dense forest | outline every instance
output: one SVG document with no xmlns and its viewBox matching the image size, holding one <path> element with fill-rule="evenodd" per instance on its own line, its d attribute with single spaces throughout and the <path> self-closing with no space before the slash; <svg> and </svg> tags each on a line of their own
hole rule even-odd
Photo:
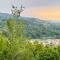
<svg viewBox="0 0 60 60">
<path fill-rule="evenodd" d="M 53 39 L 60 39 L 60 24 L 59 23 L 49 22 L 51 21 L 46 21 L 35 18 L 21 17 L 18 18 L 13 16 L 9 16 L 9 17 L 13 17 L 11 18 L 17 21 L 17 22 L 23 21 L 25 25 L 24 26 L 23 33 L 24 31 L 23 35 L 26 37 L 30 37 L 34 39 L 50 39 L 48 38 Z M 1 17 L 0 20 L 0 28 L 5 32 L 3 33 L 7 32 L 6 24 L 5 24 L 8 18 L 4 16 L 5 17 Z M 19 24 L 18 22 L 17 24 L 15 25 Z"/>
</svg>

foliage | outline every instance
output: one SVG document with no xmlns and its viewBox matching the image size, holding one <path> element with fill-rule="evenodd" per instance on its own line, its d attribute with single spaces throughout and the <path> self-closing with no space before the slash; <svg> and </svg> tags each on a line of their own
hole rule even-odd
<svg viewBox="0 0 60 60">
<path fill-rule="evenodd" d="M 12 16 L 12 18 L 10 20 L 13 19 L 13 21 L 17 21 L 13 23 L 15 24 L 15 26 L 18 26 L 18 28 L 15 29 L 18 31 L 20 29 L 20 26 L 25 26 L 23 27 L 24 29 L 23 29 L 23 33 L 20 34 L 23 34 L 25 37 L 32 37 L 33 39 L 49 39 L 50 38 L 50 39 L 60 39 L 60 24 L 51 23 L 51 22 L 44 21 L 42 20 L 42 21 L 35 18 L 26 18 L 26 17 L 15 17 L 15 16 Z M 0 21 L 0 27 L 3 31 L 6 31 L 8 29 L 6 28 L 6 24 L 5 24 L 8 19 L 2 19 L 0 18 L 1 19 Z M 22 25 L 18 25 L 18 24 L 22 24 Z M 14 30 L 14 27 L 13 27 Z M 16 22 L 18 22 L 16 23 Z M 23 25 L 23 24 L 25 24 Z M 22 30 L 21 30 L 22 31 Z M 5 33 L 5 32 L 4 33 Z M 18 33 L 19 33 L 19 32 Z M 23 33 L 24 33 L 24 34 Z"/>
<path fill-rule="evenodd" d="M 32 42 L 34 43 L 30 42 L 30 39 L 25 37 L 22 35 L 23 33 L 24 28 L 25 24 L 23 21 L 23 23 L 20 21 L 19 25 L 18 22 L 15 22 L 17 21 L 11 18 L 9 18 L 8 20 L 7 18 L 6 24 L 8 36 L 7 37 L 4 33 L 3 35 L 3 31 L 0 31 L 0 60 L 60 60 L 60 46 L 54 46 L 50 45 L 52 46 L 48 45 L 44 46 L 43 44 L 39 44 L 39 42 L 38 41 Z M 17 34 L 19 33 L 21 34 L 19 35 Z M 17 25 L 20 27 L 15 26 Z M 23 32 L 21 33 L 19 32 Z"/>
</svg>

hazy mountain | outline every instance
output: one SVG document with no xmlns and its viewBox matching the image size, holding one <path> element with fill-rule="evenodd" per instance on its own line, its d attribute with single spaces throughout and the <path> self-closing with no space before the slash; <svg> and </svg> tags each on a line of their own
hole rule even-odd
<svg viewBox="0 0 60 60">
<path fill-rule="evenodd" d="M 48 23 L 52 24 L 56 24 L 60 23 L 60 21 L 55 20 L 57 21 L 54 21 L 50 20 L 52 21 L 48 20 L 50 21 L 46 20 L 41 20 L 37 18 L 26 17 L 22 17 L 23 19 L 31 22 L 32 20 L 32 22 L 37 23 L 37 22 L 40 23 L 46 23 L 50 24 Z M 5 19 L 12 16 L 12 14 L 4 13 L 0 13 L 0 18 Z"/>
<path fill-rule="evenodd" d="M 20 18 L 15 17 L 10 14 L 4 13 L 0 13 L 0 28 L 6 29 L 5 28 L 5 23 L 3 22 L 5 22 L 7 18 L 12 16 L 13 17 L 18 21 L 22 19 L 22 20 L 26 22 L 26 26 L 24 31 L 24 35 L 27 37 L 31 36 L 33 38 L 60 38 L 60 22 L 50 21 L 37 19 L 37 18 L 23 17 L 18 17 Z"/>
<path fill-rule="evenodd" d="M 4 19 L 12 15 L 9 15 L 11 14 L 6 13 L 0 13 L 0 18 Z"/>
</svg>

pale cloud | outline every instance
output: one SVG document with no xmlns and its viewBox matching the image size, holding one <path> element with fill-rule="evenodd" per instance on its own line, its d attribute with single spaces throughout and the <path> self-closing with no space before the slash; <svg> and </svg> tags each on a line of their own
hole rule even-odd
<svg viewBox="0 0 60 60">
<path fill-rule="evenodd" d="M 35 8 L 37 7 L 34 8 L 26 9 L 23 13 L 22 15 L 25 16 L 29 16 L 38 18 L 46 20 L 60 20 L 60 8 L 58 7 L 53 7 L 41 8 Z"/>
<path fill-rule="evenodd" d="M 33 6 L 37 7 L 40 6 L 38 7 L 42 7 L 53 6 L 60 6 L 60 0 L 19 0 L 21 1 L 18 0 L 19 2 L 27 7 L 35 7 Z"/>
<path fill-rule="evenodd" d="M 9 12 L 11 8 L 11 0 L 0 0 L 0 12 Z"/>
<path fill-rule="evenodd" d="M 0 0 L 0 11 L 4 11 L 2 10 L 3 8 L 5 12 L 5 9 L 7 11 L 8 10 L 9 11 L 11 7 L 12 4 L 14 4 L 20 7 L 21 4 L 25 6 L 26 8 L 35 7 L 43 7 L 56 6 L 60 6 L 60 0 Z"/>
</svg>

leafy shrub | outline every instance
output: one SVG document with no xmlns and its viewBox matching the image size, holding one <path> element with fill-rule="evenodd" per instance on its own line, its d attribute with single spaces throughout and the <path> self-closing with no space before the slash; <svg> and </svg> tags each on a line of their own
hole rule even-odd
<svg viewBox="0 0 60 60">
<path fill-rule="evenodd" d="M 15 20 L 12 19 L 9 19 L 7 20 L 7 27 L 8 27 L 8 36 L 6 37 L 5 34 L 4 35 L 2 31 L 0 31 L 0 60 L 60 60 L 60 46 L 50 46 L 50 45 L 44 46 L 43 44 L 40 44 L 36 41 L 32 43 L 30 41 L 29 39 L 24 37 L 23 35 L 21 35 L 19 36 L 19 35 L 17 35 L 17 32 L 22 32 L 21 30 L 23 30 L 23 28 L 19 28 L 19 31 L 17 27 L 15 28 L 15 24 L 16 24 Z M 22 24 L 19 24 L 22 25 L 24 27 Z M 19 26 L 20 27 L 20 26 Z M 17 30 L 18 30 L 18 31 Z M 21 34 L 22 34 L 22 33 Z"/>
</svg>

